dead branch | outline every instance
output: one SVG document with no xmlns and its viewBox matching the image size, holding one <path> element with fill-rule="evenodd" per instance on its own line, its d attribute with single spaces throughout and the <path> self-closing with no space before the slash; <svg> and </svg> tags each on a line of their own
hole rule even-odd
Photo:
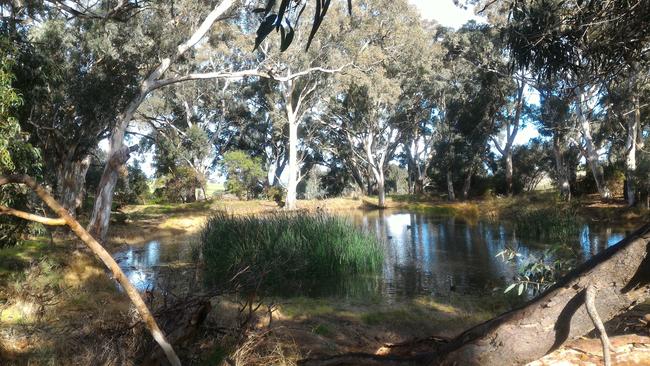
<svg viewBox="0 0 650 366">
<path fill-rule="evenodd" d="M 54 220 L 55 223 L 59 224 L 59 220 L 63 220 L 68 227 L 72 230 L 105 265 L 112 273 L 114 277 L 122 287 L 142 318 L 146 327 L 163 350 L 170 363 L 175 366 L 180 366 L 181 364 L 179 359 L 171 345 L 167 340 L 149 309 L 136 289 L 130 282 L 119 266 L 105 248 L 100 244 L 69 214 L 67 210 L 63 207 L 41 186 L 32 178 L 26 175 L 12 175 L 8 176 L 0 176 L 0 186 L 13 183 L 16 184 L 23 184 L 31 188 L 61 219 L 51 219 L 45 218 L 15 210 L 9 209 L 12 215 L 29 220 L 36 217 L 36 220 L 31 220 L 46 224 L 50 220 Z"/>
</svg>

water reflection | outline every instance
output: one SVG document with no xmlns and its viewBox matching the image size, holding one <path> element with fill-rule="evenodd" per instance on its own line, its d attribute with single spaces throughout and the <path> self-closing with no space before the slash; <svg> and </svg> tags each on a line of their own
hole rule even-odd
<svg viewBox="0 0 650 366">
<path fill-rule="evenodd" d="M 139 290 L 144 291 L 168 286 L 169 281 L 163 281 L 163 277 L 167 277 L 188 271 L 182 265 L 187 264 L 189 249 L 187 242 L 162 244 L 159 240 L 153 240 L 142 246 L 130 246 L 125 250 L 114 255 L 115 259 L 131 283 Z"/>
<path fill-rule="evenodd" d="M 507 223 L 495 224 L 480 221 L 471 223 L 452 217 L 438 217 L 416 212 L 373 211 L 357 212 L 347 214 L 352 222 L 373 233 L 385 242 L 385 260 L 381 274 L 335 284 L 324 281 L 317 287 L 305 289 L 305 295 L 355 297 L 375 296 L 389 302 L 411 297 L 449 295 L 452 291 L 471 294 L 485 294 L 498 287 L 504 287 L 511 282 L 521 262 L 506 263 L 495 256 L 506 248 L 515 249 L 525 257 L 532 255 L 540 255 L 551 244 L 532 240 L 520 240 Z M 177 243 L 152 241 L 143 246 L 131 247 L 116 254 L 115 258 L 131 282 L 140 290 L 169 288 L 172 281 L 187 288 L 189 283 L 193 285 L 201 281 L 193 281 L 194 270 L 187 266 L 190 250 L 189 239 Z M 607 227 L 585 225 L 578 236 L 567 244 L 575 248 L 579 256 L 578 262 L 585 261 L 605 248 L 618 242 L 626 235 L 625 231 Z"/>
<path fill-rule="evenodd" d="M 512 281 L 523 259 L 530 255 L 540 256 L 549 243 L 544 243 L 533 240 L 520 241 L 515 232 L 505 224 L 492 224 L 484 222 L 470 223 L 460 219 L 437 217 L 415 212 L 404 212 L 377 211 L 351 216 L 354 222 L 386 241 L 384 269 L 382 275 L 381 295 L 390 298 L 407 298 L 424 295 L 441 295 L 456 291 L 462 293 L 486 293 L 498 287 L 503 287 Z M 591 230 L 586 224 L 579 237 L 568 244 L 577 248 L 580 256 L 577 261 L 584 261 L 605 248 L 618 242 L 625 236 L 624 232 L 606 228 L 601 231 Z M 506 263 L 495 256 L 506 248 L 514 249 L 523 255 L 513 263 Z"/>
</svg>

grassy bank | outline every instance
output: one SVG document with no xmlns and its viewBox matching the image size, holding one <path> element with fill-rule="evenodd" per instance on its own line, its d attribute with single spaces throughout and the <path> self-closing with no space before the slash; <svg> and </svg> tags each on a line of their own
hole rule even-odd
<svg viewBox="0 0 650 366">
<path fill-rule="evenodd" d="M 130 303 L 127 298 L 117 291 L 114 281 L 107 275 L 101 264 L 83 250 L 76 250 L 74 241 L 58 239 L 51 243 L 49 238 L 33 238 L 18 246 L 0 249 L 0 358 L 9 364 L 68 364 L 72 362 L 92 364 L 98 362 L 109 362 L 119 356 L 112 351 L 124 346 L 123 340 L 114 338 L 130 321 Z"/>
</svg>

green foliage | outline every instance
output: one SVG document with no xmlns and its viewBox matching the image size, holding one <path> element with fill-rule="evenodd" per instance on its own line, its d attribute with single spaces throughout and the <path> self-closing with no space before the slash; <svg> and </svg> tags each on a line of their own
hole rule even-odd
<svg viewBox="0 0 650 366">
<path fill-rule="evenodd" d="M 206 277 L 209 284 L 222 287 L 232 285 L 244 293 L 260 296 L 267 295 L 301 295 L 328 282 L 344 281 L 347 277 L 375 272 L 381 269 L 383 252 L 380 244 L 373 235 L 360 230 L 342 218 L 323 215 L 285 214 L 237 217 L 220 211 L 208 221 L 201 235 L 202 250 L 205 263 Z"/>
<path fill-rule="evenodd" d="M 286 190 L 283 188 L 279 186 L 271 186 L 265 188 L 265 194 L 266 198 L 275 202 L 280 206 L 284 206 L 284 197 L 286 197 Z"/>
<path fill-rule="evenodd" d="M 254 198 L 261 192 L 262 182 L 265 178 L 266 174 L 262 168 L 261 159 L 249 156 L 246 152 L 239 150 L 227 152 L 224 156 L 223 163 L 226 174 L 226 190 L 236 195 L 240 198 L 245 198 L 249 199 Z"/>
<path fill-rule="evenodd" d="M 10 44 L 8 39 L 1 37 L 0 42 L 0 175 L 13 174 L 29 174 L 37 177 L 40 173 L 40 152 L 26 141 L 26 135 L 22 133 L 19 125 L 15 116 L 15 111 L 22 103 L 22 98 L 11 84 L 14 80 L 13 68 L 16 61 L 11 57 L 15 52 L 14 46 Z M 9 216 L 0 216 L 0 247 L 15 245 L 19 242 L 22 235 L 28 228 L 27 221 Z M 17 209 L 30 211 L 33 207 L 28 190 L 24 187 L 12 185 L 0 186 L 0 204 Z"/>
<path fill-rule="evenodd" d="M 153 195 L 157 203 L 181 203 L 194 202 L 196 199 L 196 190 L 205 186 L 204 177 L 196 173 L 196 171 L 190 167 L 186 166 L 180 166 L 173 170 L 169 173 L 161 177 L 155 182 Z"/>
<path fill-rule="evenodd" d="M 546 250 L 539 256 L 531 255 L 524 258 L 521 254 L 514 250 L 509 248 L 497 254 L 497 257 L 501 257 L 505 262 L 520 263 L 515 281 L 508 286 L 504 291 L 506 293 L 516 289 L 518 295 L 531 293 L 533 296 L 545 291 L 576 266 L 577 253 L 572 249 L 566 246 L 560 245 L 556 245 Z"/>
<path fill-rule="evenodd" d="M 147 177 L 140 167 L 140 166 L 136 161 L 136 164 L 132 166 L 131 165 L 127 167 L 127 175 L 121 179 L 119 181 L 116 187 L 114 200 L 114 204 L 118 206 L 122 206 L 130 204 L 144 204 L 149 197 L 149 186 Z"/>
</svg>

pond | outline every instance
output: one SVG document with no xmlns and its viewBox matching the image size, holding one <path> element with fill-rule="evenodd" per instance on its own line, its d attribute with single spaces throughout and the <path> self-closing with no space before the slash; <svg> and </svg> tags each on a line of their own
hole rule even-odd
<svg viewBox="0 0 650 366">
<path fill-rule="evenodd" d="M 460 294 L 485 294 L 507 286 L 512 280 L 520 263 L 506 263 L 496 255 L 506 248 L 514 248 L 525 257 L 529 255 L 539 255 L 551 244 L 529 239 L 521 241 L 508 223 L 469 222 L 458 218 L 435 216 L 420 212 L 387 211 L 356 211 L 345 213 L 353 223 L 375 234 L 384 242 L 385 258 L 382 273 L 341 284 L 324 281 L 321 287 L 305 290 L 304 296 L 366 297 L 371 296 L 389 302 L 422 296 L 438 296 L 456 292 Z M 114 255 L 131 282 L 140 290 L 156 288 L 173 291 L 174 286 L 199 286 L 201 282 L 191 260 L 193 239 L 188 238 L 172 242 L 152 241 L 143 246 L 131 247 Z M 608 227 L 601 225 L 583 225 L 582 232 L 569 242 L 579 255 L 578 262 L 582 262 L 625 237 L 628 232 L 622 229 Z"/>
</svg>

